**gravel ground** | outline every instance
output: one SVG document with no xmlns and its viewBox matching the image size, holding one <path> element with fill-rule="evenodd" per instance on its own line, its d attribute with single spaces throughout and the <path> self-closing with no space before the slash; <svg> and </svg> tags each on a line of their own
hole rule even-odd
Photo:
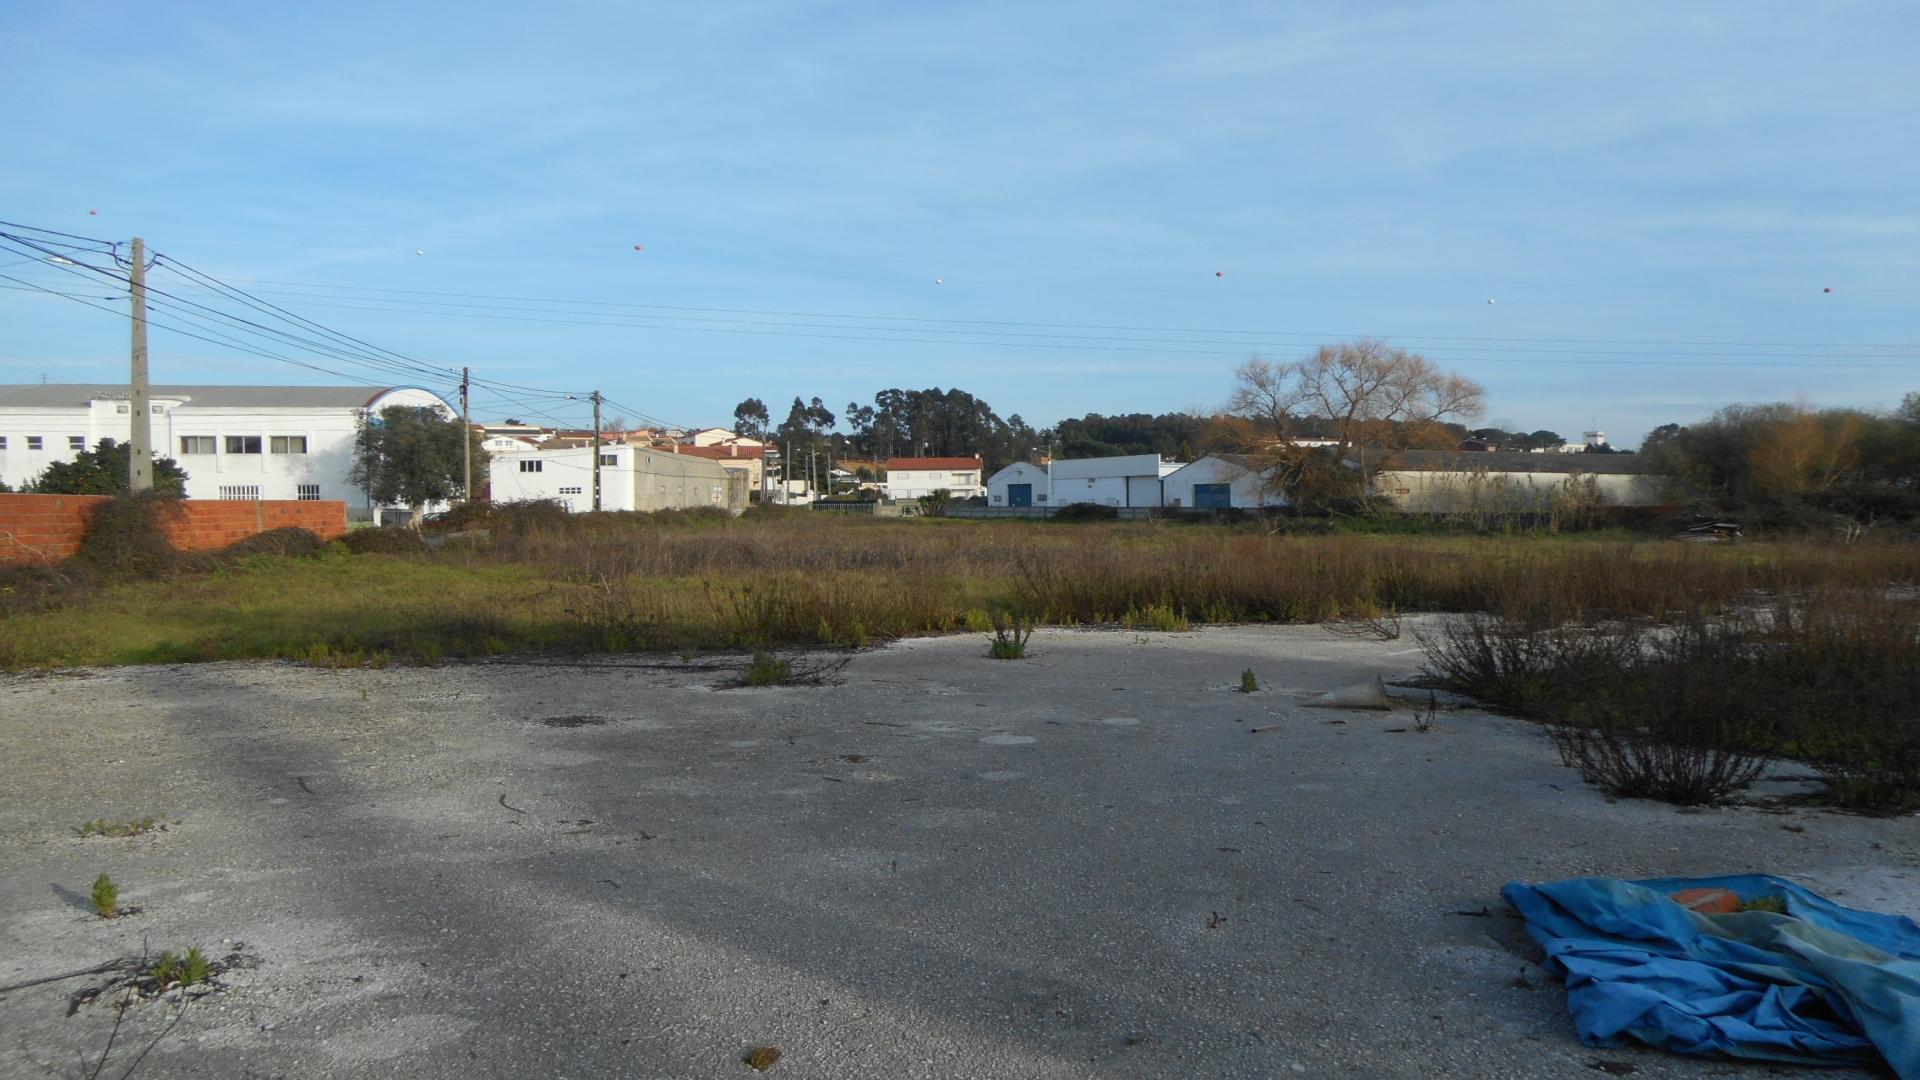
<svg viewBox="0 0 1920 1080">
<path fill-rule="evenodd" d="M 1765 871 L 1790 876 L 1845 903 L 1920 916 L 1920 824 L 1811 811 L 1705 810 L 1605 799 L 1564 768 L 1537 729 L 1469 709 L 1443 710 L 1432 733 L 1409 732 L 1406 715 L 1302 708 L 1311 692 L 1419 666 L 1412 641 L 1358 642 L 1309 627 L 1240 627 L 1176 634 L 1041 632 L 1025 662 L 990 661 L 978 636 L 910 641 L 863 653 L 827 688 L 715 689 L 731 668 L 642 659 L 334 672 L 266 662 L 0 676 L 0 985 L 90 967 L 118 955 L 194 946 L 255 961 L 188 1006 L 138 1070 L 139 1077 L 718 1077 L 755 1075 L 741 1060 L 756 1045 L 782 1050 L 768 1076 L 810 1077 L 1586 1077 L 1603 1063 L 1648 1076 L 1774 1077 L 1786 1071 L 1579 1046 L 1561 992 L 1497 894 L 1507 880 Z M 114 1024 L 106 999 L 66 1015 L 80 977 L 0 994 L 0 1076 L 84 1076 Z M 166 1001 L 132 1007 L 113 1057 L 127 1063 L 176 1013 Z M 134 839 L 76 838 L 80 822 L 164 814 L 176 824 Z M 106 870 L 139 913 L 105 922 L 85 913 L 87 885 Z M 1257 672 L 1261 693 L 1235 693 L 1242 668 Z"/>
</svg>

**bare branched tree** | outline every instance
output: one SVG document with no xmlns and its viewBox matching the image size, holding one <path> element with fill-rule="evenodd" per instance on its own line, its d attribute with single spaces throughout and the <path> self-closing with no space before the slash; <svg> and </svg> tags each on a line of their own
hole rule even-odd
<svg viewBox="0 0 1920 1080">
<path fill-rule="evenodd" d="M 1371 338 L 1322 347 L 1302 361 L 1276 362 L 1255 358 L 1235 369 L 1236 385 L 1229 408 L 1264 429 L 1278 484 L 1300 503 L 1358 493 L 1396 451 L 1424 445 L 1445 445 L 1445 423 L 1480 416 L 1484 407 L 1484 390 L 1472 380 L 1445 371 L 1421 356 Z M 1317 426 L 1335 444 L 1318 453 L 1306 452 L 1294 442 L 1303 421 Z M 1356 471 L 1341 464 L 1351 460 L 1360 467 Z"/>
</svg>

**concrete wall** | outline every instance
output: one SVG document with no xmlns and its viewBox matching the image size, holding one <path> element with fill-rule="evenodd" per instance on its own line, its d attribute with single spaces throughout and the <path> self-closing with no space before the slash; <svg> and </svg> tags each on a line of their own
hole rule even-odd
<svg viewBox="0 0 1920 1080">
<path fill-rule="evenodd" d="M 1376 477 L 1376 491 L 1392 499 L 1401 510 L 1418 513 L 1454 514 L 1551 511 L 1557 502 L 1629 507 L 1662 505 L 1663 477 L 1651 475 L 1542 472 L 1444 472 L 1386 471 Z"/>
<path fill-rule="evenodd" d="M 747 506 L 749 485 L 746 473 L 705 458 L 609 443 L 599 449 L 606 462 L 601 465 L 601 509 L 607 511 L 649 511 L 706 506 L 738 512 Z M 553 500 L 578 513 L 592 510 L 593 448 L 583 447 L 497 455 L 490 462 L 491 495 L 495 501 Z M 539 471 L 528 471 L 522 463 L 537 463 Z"/>
<path fill-rule="evenodd" d="M 629 447 L 627 453 L 632 455 L 633 508 L 645 511 L 700 507 L 713 507 L 737 512 L 745 509 L 748 498 L 748 480 L 745 471 L 729 470 L 716 461 L 692 456 Z"/>
<path fill-rule="evenodd" d="M 205 501 L 185 500 L 180 503 L 181 515 L 163 526 L 174 547 L 184 551 L 213 550 L 262 531 L 285 527 L 302 527 L 330 540 L 347 532 L 346 504 L 341 501 Z M 103 496 L 0 494 L 0 565 L 51 564 L 76 554 L 94 508 L 107 499 Z"/>
</svg>

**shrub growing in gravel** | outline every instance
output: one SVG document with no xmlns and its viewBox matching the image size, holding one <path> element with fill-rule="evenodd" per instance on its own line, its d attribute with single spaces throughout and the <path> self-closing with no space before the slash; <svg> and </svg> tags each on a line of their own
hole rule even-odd
<svg viewBox="0 0 1920 1080">
<path fill-rule="evenodd" d="M 991 615 L 992 635 L 989 641 L 989 657 L 996 659 L 1020 659 L 1025 657 L 1028 642 L 1033 632 L 1033 626 L 1021 617 L 995 610 Z"/>
<path fill-rule="evenodd" d="M 1721 801 L 1758 777 L 1776 754 L 1803 758 L 1828 781 L 1827 800 L 1855 809 L 1891 813 L 1920 806 L 1920 600 L 1902 600 L 1877 592 L 1827 591 L 1715 616 L 1690 613 L 1665 624 L 1626 620 L 1596 628 L 1552 627 L 1501 615 L 1452 616 L 1422 638 L 1429 674 L 1450 688 L 1546 724 L 1565 761 L 1588 781 L 1615 793 L 1689 804 Z"/>
</svg>

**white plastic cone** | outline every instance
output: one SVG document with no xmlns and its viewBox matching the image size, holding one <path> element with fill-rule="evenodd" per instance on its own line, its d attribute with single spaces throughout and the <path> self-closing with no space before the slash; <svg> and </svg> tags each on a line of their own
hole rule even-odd
<svg viewBox="0 0 1920 1080">
<path fill-rule="evenodd" d="M 1359 709 L 1372 709 L 1385 710 L 1391 707 L 1382 678 L 1377 675 L 1367 681 L 1331 691 L 1307 702 L 1312 706 Z"/>
</svg>

